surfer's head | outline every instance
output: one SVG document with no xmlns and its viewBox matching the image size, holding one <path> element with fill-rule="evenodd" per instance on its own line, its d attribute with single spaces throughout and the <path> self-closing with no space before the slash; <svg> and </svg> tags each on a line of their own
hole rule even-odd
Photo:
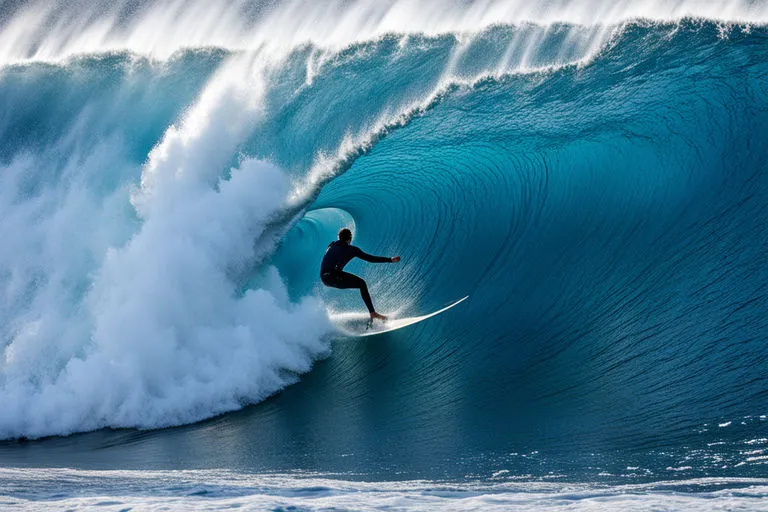
<svg viewBox="0 0 768 512">
<path fill-rule="evenodd" d="M 351 243 L 352 237 L 352 233 L 350 229 L 347 228 L 343 228 L 339 231 L 338 236 L 339 240 L 340 240 L 347 243 Z"/>
</svg>

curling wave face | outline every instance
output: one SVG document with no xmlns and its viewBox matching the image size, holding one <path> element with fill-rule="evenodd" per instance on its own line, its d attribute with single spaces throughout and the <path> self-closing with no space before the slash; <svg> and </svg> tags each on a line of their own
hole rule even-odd
<svg viewBox="0 0 768 512">
<path fill-rule="evenodd" d="M 710 470 L 720 455 L 709 453 L 706 442 L 738 445 L 765 436 L 765 420 L 740 420 L 746 431 L 709 433 L 708 423 L 730 425 L 728 419 L 760 417 L 766 395 L 762 350 L 768 309 L 765 266 L 766 147 L 760 135 L 767 125 L 763 29 L 735 29 L 724 39 L 715 24 L 690 22 L 673 26 L 639 24 L 628 27 L 590 63 L 537 72 L 484 77 L 449 89 L 415 116 L 377 132 L 376 144 L 322 190 L 311 208 L 344 210 L 355 220 L 360 245 L 380 254 L 408 253 L 402 268 L 358 267 L 374 284 L 371 295 L 387 309 L 426 311 L 469 292 L 469 305 L 402 336 L 410 348 L 405 361 L 352 388 L 344 376 L 357 366 L 337 352 L 332 367 L 312 375 L 313 385 L 342 397 L 331 416 L 345 418 L 348 408 L 367 410 L 381 401 L 395 404 L 391 410 L 409 410 L 406 418 L 374 415 L 377 433 L 393 431 L 407 438 L 403 446 L 427 446 L 422 464 L 436 464 L 426 453 L 450 454 L 457 443 L 488 454 L 543 446 L 566 451 L 575 445 L 594 448 L 698 445 L 708 453 L 686 469 Z M 287 274 L 289 288 L 303 292 L 313 285 L 302 274 Z M 344 101 L 358 110 L 371 96 L 350 91 Z M 344 310 L 358 298 L 327 294 Z M 296 249 L 287 243 L 276 253 L 278 263 Z M 493 40 L 502 29 L 490 29 L 474 45 Z M 738 461 L 758 472 L 761 459 Z M 323 227 L 326 240 L 333 237 L 333 223 Z M 299 222 L 296 231 L 321 229 Z M 397 389 L 390 394 L 368 388 Z"/>
</svg>

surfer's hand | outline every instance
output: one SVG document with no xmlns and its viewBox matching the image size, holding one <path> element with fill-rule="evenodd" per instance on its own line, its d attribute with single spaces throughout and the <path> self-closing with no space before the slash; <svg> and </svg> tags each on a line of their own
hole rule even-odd
<svg viewBox="0 0 768 512">
<path fill-rule="evenodd" d="M 391 262 L 396 263 L 400 261 L 400 256 L 396 256 L 392 258 L 391 257 Z"/>
</svg>

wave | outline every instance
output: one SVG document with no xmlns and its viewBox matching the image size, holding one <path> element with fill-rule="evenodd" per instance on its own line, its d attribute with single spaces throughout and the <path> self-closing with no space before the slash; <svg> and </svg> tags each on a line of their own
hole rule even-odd
<svg viewBox="0 0 768 512">
<path fill-rule="evenodd" d="M 473 404 L 472 439 L 462 439 L 463 445 L 488 446 L 475 438 L 491 437 L 505 424 L 515 438 L 491 446 L 504 451 L 529 438 L 535 447 L 542 430 L 549 432 L 548 446 L 595 443 L 595 421 L 612 427 L 599 435 L 622 445 L 640 446 L 667 436 L 685 438 L 704 421 L 757 413 L 766 394 L 756 362 L 767 311 L 764 260 L 765 145 L 757 139 L 765 124 L 765 68 L 759 56 L 765 35 L 762 29 L 723 38 L 715 24 L 692 22 L 681 27 L 639 24 L 625 28 L 620 37 L 586 64 L 561 66 L 535 73 L 490 75 L 450 90 L 437 101 L 376 133 L 374 145 L 353 146 L 361 149 L 321 191 L 309 209 L 342 211 L 353 219 L 359 244 L 374 253 L 407 255 L 401 268 L 352 267 L 366 275 L 377 307 L 417 312 L 432 310 L 453 299 L 470 293 L 468 308 L 422 327 L 413 335 L 414 357 L 430 367 L 420 378 L 394 370 L 379 379 L 385 387 L 411 378 L 430 411 L 455 411 L 455 403 Z M 332 239 L 339 223 L 313 221 L 296 226 L 304 242 L 286 241 L 274 257 L 278 268 L 295 254 L 322 254 L 322 242 Z M 289 270 L 285 276 L 290 289 L 306 294 L 315 287 L 313 275 Z M 324 295 L 336 309 L 349 310 L 358 304 L 354 295 L 330 292 Z M 343 363 L 318 384 L 342 395 Z M 450 393 L 429 375 L 452 375 L 463 387 Z M 371 102 L 371 94 L 348 92 L 344 102 L 354 108 Z M 422 425 L 426 439 L 443 439 L 442 433 Z M 396 421 L 378 415 L 374 422 L 382 429 Z"/>
<path fill-rule="evenodd" d="M 76 25 L 36 33 L 49 16 L 68 21 L 70 15 L 31 4 L 18 7 L 5 23 L 0 87 L 3 103 L 0 190 L 3 247 L 0 256 L 2 343 L 0 437 L 33 437 L 112 427 L 153 428 L 192 422 L 260 401 L 289 384 L 330 350 L 326 307 L 355 308 L 354 297 L 316 289 L 316 260 L 340 224 L 354 224 L 360 245 L 372 252 L 405 254 L 397 273 L 376 267 L 365 272 L 377 305 L 422 311 L 470 293 L 469 308 L 420 329 L 414 343 L 435 372 L 453 374 L 457 356 L 466 364 L 459 376 L 483 412 L 476 419 L 479 432 L 492 432 L 508 420 L 509 409 L 536 404 L 532 426 L 558 417 L 552 432 L 587 436 L 596 417 L 615 424 L 615 438 L 641 439 L 710 418 L 753 414 L 765 397 L 757 362 L 766 311 L 764 264 L 766 161 L 760 134 L 767 126 L 763 26 L 696 21 L 612 23 L 640 16 L 664 20 L 686 15 L 762 21 L 760 3 L 678 4 L 676 8 L 624 3 L 605 11 L 588 2 L 562 2 L 545 13 L 490 2 L 461 4 L 439 13 L 433 4 L 400 2 L 383 8 L 359 1 L 347 9 L 341 33 L 327 32 L 340 7 L 298 15 L 303 3 L 255 11 L 242 30 L 229 31 L 247 4 L 220 6 L 221 21 L 185 32 L 168 31 L 171 16 L 201 16 L 202 4 L 148 4 L 128 16 L 125 4 L 78 18 Z M 423 401 L 436 410 L 450 408 L 455 399 L 426 385 Z M 263 46 L 274 38 L 267 26 L 286 30 L 279 51 Z M 391 35 L 393 20 L 416 20 Z M 517 389 L 497 408 L 498 390 Z"/>
</svg>

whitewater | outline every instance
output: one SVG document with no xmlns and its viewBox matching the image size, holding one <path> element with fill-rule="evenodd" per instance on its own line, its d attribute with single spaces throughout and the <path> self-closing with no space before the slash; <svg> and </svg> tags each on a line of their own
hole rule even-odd
<svg viewBox="0 0 768 512">
<path fill-rule="evenodd" d="M 9 507 L 158 508 L 447 508 L 688 509 L 765 509 L 768 455 L 768 207 L 768 1 L 598 1 L 248 1 L 144 0 L 11 1 L 0 4 L 0 502 Z M 378 310 L 421 315 L 469 294 L 465 304 L 422 324 L 361 342 L 335 332 L 328 315 L 363 309 L 357 293 L 323 289 L 317 274 L 324 249 L 343 225 L 355 230 L 355 244 L 372 254 L 402 254 L 399 266 L 349 265 L 367 280 Z"/>
</svg>

